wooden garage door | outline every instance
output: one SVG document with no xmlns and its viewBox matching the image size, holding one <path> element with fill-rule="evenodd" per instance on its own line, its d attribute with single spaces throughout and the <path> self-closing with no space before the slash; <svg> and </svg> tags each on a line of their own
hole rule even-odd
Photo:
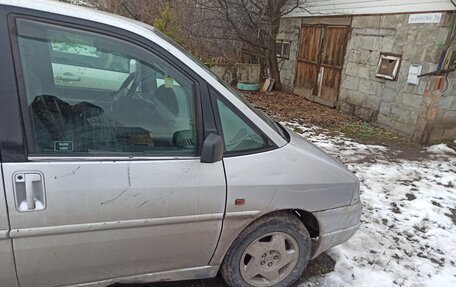
<svg viewBox="0 0 456 287">
<path fill-rule="evenodd" d="M 345 26 L 330 26 L 312 25 L 302 27 L 300 33 L 300 44 L 298 54 L 297 69 L 294 93 L 300 95 L 304 96 L 310 100 L 332 107 L 336 106 L 340 85 L 343 64 L 349 33 L 349 27 Z"/>
</svg>

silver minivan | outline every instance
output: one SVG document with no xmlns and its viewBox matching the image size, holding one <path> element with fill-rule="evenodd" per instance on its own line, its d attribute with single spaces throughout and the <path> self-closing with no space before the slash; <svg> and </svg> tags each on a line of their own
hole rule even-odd
<svg viewBox="0 0 456 287">
<path fill-rule="evenodd" d="M 0 195 L 0 285 L 9 287 L 74 286 L 106 286 L 114 283 L 147 282 L 215 277 L 219 271 L 229 286 L 289 286 L 297 280 L 309 261 L 328 249 L 349 239 L 360 225 L 361 207 L 358 180 L 347 168 L 304 139 L 250 106 L 245 99 L 216 78 L 205 67 L 148 25 L 113 15 L 51 1 L 0 0 L 0 150 L 1 154 Z"/>
</svg>

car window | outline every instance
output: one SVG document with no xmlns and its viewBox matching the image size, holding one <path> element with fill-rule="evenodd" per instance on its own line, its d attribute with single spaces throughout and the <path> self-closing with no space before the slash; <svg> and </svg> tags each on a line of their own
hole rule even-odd
<svg viewBox="0 0 456 287">
<path fill-rule="evenodd" d="M 267 124 L 285 140 L 288 142 L 290 141 L 290 137 L 286 130 L 279 123 L 272 119 L 266 114 L 262 112 L 247 101 L 247 99 L 239 92 L 231 87 L 227 82 L 220 78 L 210 69 L 197 58 L 192 55 L 172 39 L 167 36 L 163 33 L 158 30 L 153 30 L 154 33 L 172 45 L 177 49 L 183 53 L 197 64 L 204 70 L 211 75 L 221 84 L 227 89 L 235 96 L 250 108 L 254 112 Z"/>
<path fill-rule="evenodd" d="M 31 134 L 31 152 L 41 154 L 128 154 L 151 155 L 196 155 L 195 83 L 162 59 L 154 54 L 130 43 L 114 38 L 95 33 L 22 19 L 17 20 L 19 54 L 25 89 L 27 109 L 29 113 Z M 46 75 L 46 71 L 50 71 L 51 75 Z"/>
<path fill-rule="evenodd" d="M 252 151 L 262 149 L 268 146 L 262 134 L 253 129 L 250 125 L 239 116 L 226 104 L 221 99 L 217 99 L 217 108 L 219 112 L 220 121 L 222 129 L 225 146 L 227 153 Z"/>
<path fill-rule="evenodd" d="M 54 84 L 60 86 L 79 87 L 110 90 L 114 91 L 119 89 L 121 84 L 128 76 L 132 72 L 130 67 L 134 66 L 134 60 L 118 53 L 114 50 L 106 50 L 99 47 L 94 43 L 94 39 L 89 35 L 78 34 L 63 30 L 49 29 L 48 34 L 51 47 L 50 51 Z"/>
</svg>

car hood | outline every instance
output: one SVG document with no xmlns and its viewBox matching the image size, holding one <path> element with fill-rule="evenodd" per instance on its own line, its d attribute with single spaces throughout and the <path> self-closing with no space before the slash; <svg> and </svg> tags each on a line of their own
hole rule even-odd
<svg viewBox="0 0 456 287">
<path fill-rule="evenodd" d="M 310 156 L 313 156 L 319 158 L 327 163 L 336 165 L 343 168 L 351 173 L 345 165 L 339 161 L 331 157 L 331 156 L 321 149 L 307 140 L 302 136 L 299 135 L 295 132 L 289 129 L 287 129 L 290 136 L 290 140 L 289 144 L 301 150 L 306 153 Z"/>
</svg>

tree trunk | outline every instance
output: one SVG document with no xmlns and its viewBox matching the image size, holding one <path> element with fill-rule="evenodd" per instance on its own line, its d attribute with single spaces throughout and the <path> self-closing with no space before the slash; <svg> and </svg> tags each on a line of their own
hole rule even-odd
<svg viewBox="0 0 456 287">
<path fill-rule="evenodd" d="M 280 77 L 280 72 L 277 59 L 276 52 L 275 41 L 274 44 L 270 45 L 270 49 L 266 51 L 269 67 L 270 73 L 271 78 L 275 80 L 274 86 L 274 90 L 282 90 L 282 85 Z"/>
</svg>

